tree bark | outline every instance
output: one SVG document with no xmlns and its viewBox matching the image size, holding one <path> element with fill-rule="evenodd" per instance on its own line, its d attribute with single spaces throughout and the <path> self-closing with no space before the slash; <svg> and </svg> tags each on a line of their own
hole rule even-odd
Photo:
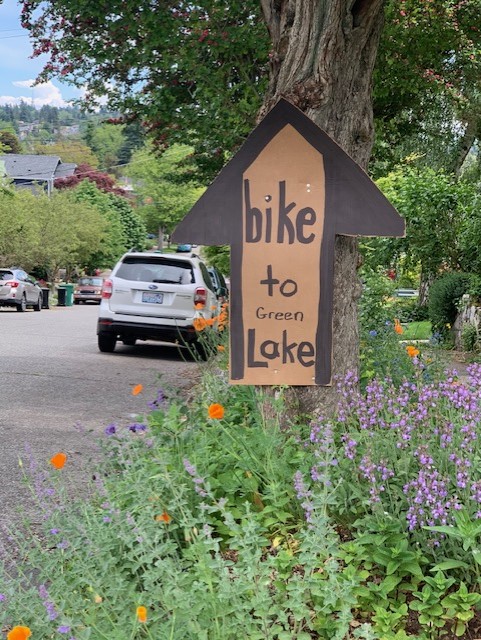
<svg viewBox="0 0 481 640">
<path fill-rule="evenodd" d="M 270 84 L 259 118 L 263 117 L 282 96 L 298 107 L 336 141 L 362 168 L 366 169 L 373 144 L 372 77 L 383 21 L 383 0 L 261 0 L 264 17 L 272 40 Z M 333 357 L 332 361 L 333 381 L 359 369 L 359 344 L 357 304 L 362 289 L 357 274 L 358 260 L 357 239 L 339 236 L 336 240 L 333 322 Z M 301 413 L 332 413 L 337 403 L 336 384 L 329 387 L 292 387 L 289 394 Z"/>
</svg>

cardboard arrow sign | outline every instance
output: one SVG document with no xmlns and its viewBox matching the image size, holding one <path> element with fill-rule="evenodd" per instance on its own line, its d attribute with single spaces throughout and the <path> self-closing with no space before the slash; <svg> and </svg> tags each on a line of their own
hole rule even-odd
<svg viewBox="0 0 481 640">
<path fill-rule="evenodd" d="M 285 100 L 280 100 L 257 127 L 176 229 L 171 237 L 177 242 L 192 242 L 208 245 L 231 244 L 231 382 L 241 384 L 279 385 L 327 385 L 331 383 L 334 246 L 336 234 L 368 236 L 404 236 L 404 221 L 367 175 L 332 139 L 299 110 Z"/>
</svg>

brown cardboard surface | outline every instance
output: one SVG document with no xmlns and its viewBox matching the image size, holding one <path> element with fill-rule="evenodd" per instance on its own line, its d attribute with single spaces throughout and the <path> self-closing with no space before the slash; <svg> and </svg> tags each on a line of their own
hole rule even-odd
<svg viewBox="0 0 481 640">
<path fill-rule="evenodd" d="M 244 336 L 244 378 L 231 381 L 235 383 L 266 385 L 274 384 L 315 385 L 316 340 L 320 292 L 319 266 L 324 222 L 324 206 L 325 198 L 323 157 L 291 125 L 287 125 L 269 142 L 243 175 L 243 250 L 241 273 L 243 296 L 242 316 Z M 292 207 L 283 224 L 278 218 L 282 191 L 285 207 Z M 257 209 L 254 222 L 252 214 L 248 223 L 247 205 Z M 298 213 L 309 208 L 306 218 Z M 246 181 L 248 181 L 248 202 L 246 202 Z M 259 238 L 258 242 L 248 241 Z"/>
</svg>

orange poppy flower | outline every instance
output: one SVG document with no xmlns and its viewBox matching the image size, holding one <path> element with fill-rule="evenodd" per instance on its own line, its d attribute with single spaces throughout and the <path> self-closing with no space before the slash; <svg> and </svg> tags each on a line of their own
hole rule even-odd
<svg viewBox="0 0 481 640">
<path fill-rule="evenodd" d="M 406 349 L 407 353 L 410 358 L 413 358 L 419 355 L 420 352 L 419 349 L 418 349 L 411 345 L 410 345 L 406 347 Z"/>
<path fill-rule="evenodd" d="M 142 623 L 146 623 L 147 621 L 147 610 L 145 606 L 138 606 L 136 610 L 136 612 L 137 620 Z"/>
<path fill-rule="evenodd" d="M 217 349 L 219 352 L 223 352 L 225 351 L 225 347 L 223 345 L 219 345 L 218 344 Z"/>
<path fill-rule="evenodd" d="M 193 325 L 196 331 L 202 331 L 206 328 L 207 324 L 205 318 L 204 318 L 198 317 L 200 318 L 195 318 L 193 321 Z"/>
<path fill-rule="evenodd" d="M 208 414 L 211 419 L 222 419 L 224 416 L 225 411 L 223 406 L 221 404 L 215 403 L 209 406 L 208 410 Z"/>
<path fill-rule="evenodd" d="M 15 626 L 7 635 L 7 640 L 27 640 L 31 635 L 31 631 L 28 627 L 24 626 Z"/>
<path fill-rule="evenodd" d="M 395 319 L 394 322 L 394 330 L 397 334 L 401 334 L 403 333 L 403 329 L 398 319 Z"/>
<path fill-rule="evenodd" d="M 136 396 L 140 394 L 143 390 L 143 386 L 142 384 L 138 384 L 134 386 L 132 390 L 132 395 Z"/>
<path fill-rule="evenodd" d="M 197 310 L 201 310 L 205 308 L 205 304 L 201 303 L 196 303 L 195 305 L 195 309 Z"/>
<path fill-rule="evenodd" d="M 50 462 L 54 468 L 58 469 L 62 469 L 64 466 L 67 460 L 67 455 L 64 453 L 60 452 L 56 454 L 50 459 Z"/>
<path fill-rule="evenodd" d="M 165 511 L 161 514 L 156 516 L 155 519 L 156 521 L 160 521 L 165 523 L 168 524 L 170 523 L 172 519 L 170 515 Z"/>
</svg>

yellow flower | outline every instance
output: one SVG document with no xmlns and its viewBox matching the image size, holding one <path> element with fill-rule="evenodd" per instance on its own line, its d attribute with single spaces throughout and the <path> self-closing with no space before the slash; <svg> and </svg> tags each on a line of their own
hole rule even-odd
<svg viewBox="0 0 481 640">
<path fill-rule="evenodd" d="M 94 602 L 97 604 L 99 604 L 103 602 L 103 598 L 99 595 L 97 593 L 94 597 Z"/>
<path fill-rule="evenodd" d="M 216 403 L 209 405 L 208 412 L 209 418 L 214 419 L 222 419 L 224 416 L 224 411 L 225 413 L 224 407 L 220 404 Z"/>
<path fill-rule="evenodd" d="M 7 640 L 27 640 L 31 635 L 31 631 L 28 627 L 24 626 L 15 626 L 7 635 Z"/>
<path fill-rule="evenodd" d="M 145 606 L 138 606 L 136 610 L 136 612 L 137 620 L 142 623 L 146 623 L 147 621 L 147 610 Z"/>
</svg>

